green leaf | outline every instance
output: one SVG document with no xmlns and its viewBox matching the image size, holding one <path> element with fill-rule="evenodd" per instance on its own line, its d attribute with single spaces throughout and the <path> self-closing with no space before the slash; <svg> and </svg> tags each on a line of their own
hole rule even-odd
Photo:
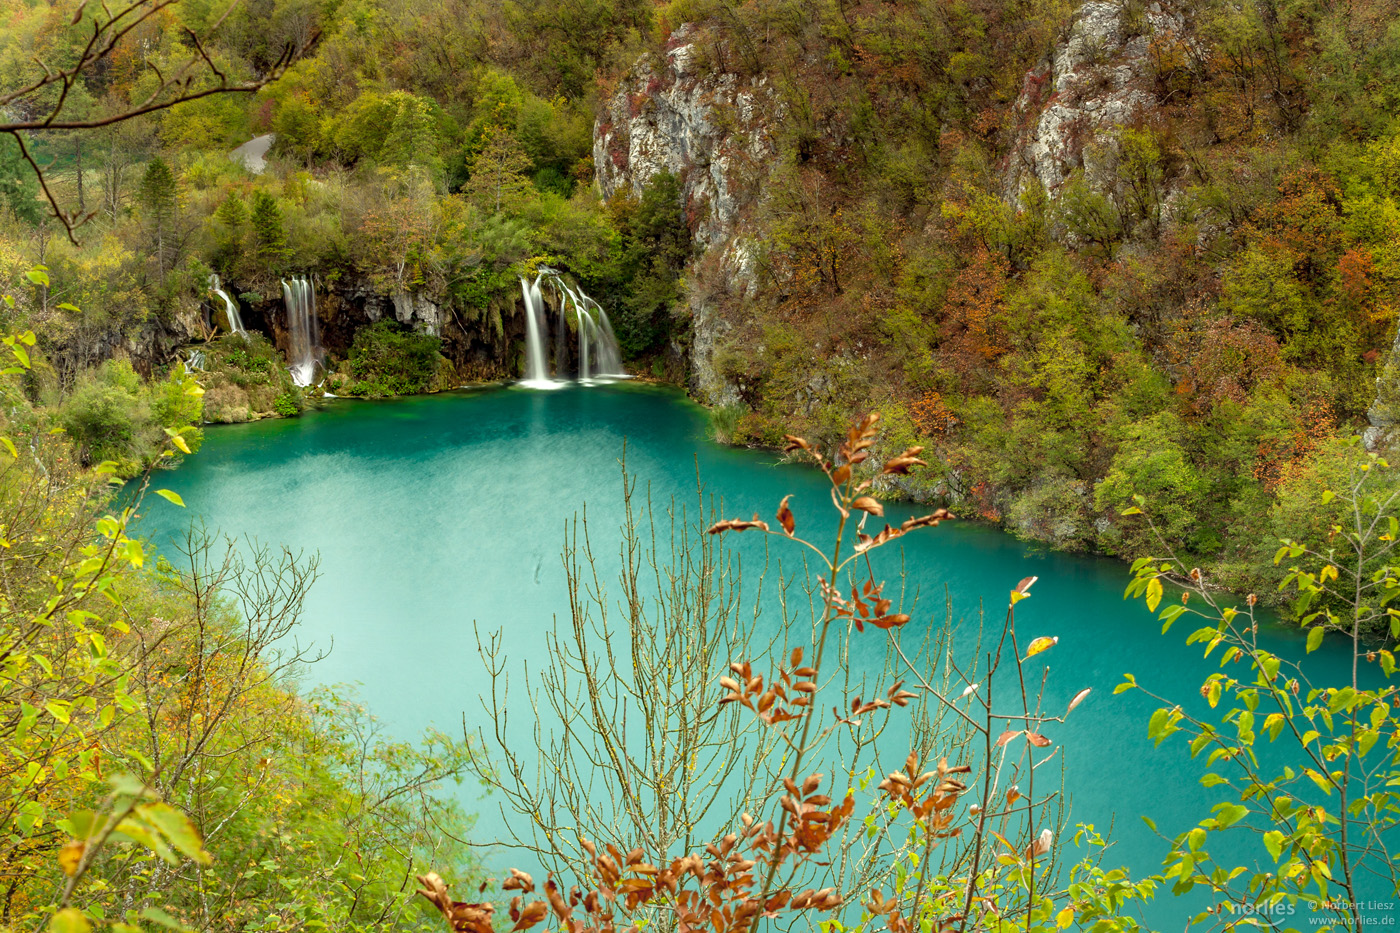
<svg viewBox="0 0 1400 933">
<path fill-rule="evenodd" d="M 1324 629 L 1321 624 L 1312 628 L 1307 635 L 1306 650 L 1309 654 L 1314 651 L 1321 645 L 1324 634 Z"/>
<path fill-rule="evenodd" d="M 173 930 L 182 931 L 186 929 L 180 922 L 176 920 L 163 910 L 155 907 L 146 907 L 140 913 L 140 917 L 154 922 Z"/>
<path fill-rule="evenodd" d="M 182 854 L 194 861 L 207 866 L 212 862 L 194 825 L 185 814 L 164 803 L 158 802 L 141 807 L 141 812 L 144 819 L 159 829 Z"/>
<path fill-rule="evenodd" d="M 180 507 L 185 507 L 183 500 L 178 494 L 170 490 L 164 489 L 156 489 L 156 494 Z"/>
<path fill-rule="evenodd" d="M 49 933 L 87 933 L 91 928 L 91 924 L 83 913 L 75 908 L 70 907 L 60 911 L 53 916 L 48 925 Z"/>
<path fill-rule="evenodd" d="M 1160 603 L 1163 593 L 1163 587 L 1159 577 L 1154 577 L 1147 583 L 1146 594 L 1146 601 L 1149 611 L 1155 612 L 1158 604 Z"/>
<path fill-rule="evenodd" d="M 36 285 L 46 287 L 50 287 L 50 280 L 48 275 L 44 266 L 38 266 L 33 269 L 29 270 L 25 273 L 27 278 Z"/>
<path fill-rule="evenodd" d="M 1248 808 L 1240 804 L 1226 803 L 1220 805 L 1216 810 L 1216 819 L 1221 829 L 1233 825 L 1248 815 Z"/>
</svg>

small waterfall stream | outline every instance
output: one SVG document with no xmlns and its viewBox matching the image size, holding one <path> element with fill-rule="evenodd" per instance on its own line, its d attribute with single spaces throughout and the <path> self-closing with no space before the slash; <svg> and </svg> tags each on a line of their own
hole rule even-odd
<svg viewBox="0 0 1400 933">
<path fill-rule="evenodd" d="M 222 289 L 220 279 L 217 274 L 211 274 L 208 279 L 210 291 L 221 298 L 224 304 L 226 319 L 230 333 L 239 334 L 247 334 L 245 330 L 237 304 L 226 291 Z"/>
<path fill-rule="evenodd" d="M 533 282 L 522 277 L 520 281 L 526 309 L 526 344 L 525 377 L 521 384 L 533 388 L 552 388 L 560 386 L 567 377 L 567 333 L 570 314 L 573 318 L 577 339 L 578 381 L 587 384 L 599 379 L 625 378 L 618 345 L 610 320 L 601 305 L 564 280 L 558 271 L 542 266 Z M 549 339 L 549 316 L 540 285 L 547 281 L 551 287 L 558 307 L 554 336 L 554 371 L 551 376 L 547 354 Z"/>
<path fill-rule="evenodd" d="M 319 323 L 317 318 L 314 287 L 306 276 L 294 276 L 290 281 L 282 280 L 283 295 L 288 315 L 289 349 L 289 369 L 295 384 L 304 387 L 312 385 L 315 380 L 317 367 L 322 365 L 323 350 L 320 345 Z"/>
</svg>

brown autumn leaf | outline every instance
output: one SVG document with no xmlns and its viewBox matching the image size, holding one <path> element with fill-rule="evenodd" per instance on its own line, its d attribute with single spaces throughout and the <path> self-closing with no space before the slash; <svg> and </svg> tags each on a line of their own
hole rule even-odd
<svg viewBox="0 0 1400 933">
<path fill-rule="evenodd" d="M 782 501 L 777 512 L 777 519 L 786 534 L 791 538 L 795 531 L 795 522 L 793 514 L 788 504 L 792 494 L 788 494 Z"/>
<path fill-rule="evenodd" d="M 937 526 L 941 520 L 951 520 L 955 518 L 947 509 L 941 508 L 932 513 L 907 519 L 901 524 L 899 531 L 905 533 L 920 527 Z"/>
<path fill-rule="evenodd" d="M 895 474 L 907 475 L 914 466 L 927 466 L 926 462 L 917 457 L 924 448 L 916 446 L 907 449 L 900 454 L 885 461 L 881 471 L 886 475 Z"/>
<path fill-rule="evenodd" d="M 877 517 L 883 517 L 884 511 L 882 504 L 872 497 L 868 496 L 860 496 L 854 500 L 852 504 L 853 508 L 866 512 Z"/>
<path fill-rule="evenodd" d="M 502 885 L 503 890 L 520 890 L 526 893 L 534 893 L 535 887 L 532 876 L 518 869 L 510 868 L 510 876 Z"/>
<path fill-rule="evenodd" d="M 494 933 L 492 921 L 494 906 L 489 903 L 468 903 L 453 901 L 443 880 L 436 873 L 431 872 L 417 878 L 424 887 L 416 892 L 435 906 L 448 922 L 454 933 Z"/>
<path fill-rule="evenodd" d="M 547 878 L 545 892 L 550 906 L 560 921 L 567 921 L 573 912 L 566 903 L 558 886 L 551 875 Z"/>
<path fill-rule="evenodd" d="M 543 901 L 534 901 L 524 906 L 515 925 L 511 928 L 512 932 L 528 930 L 544 920 L 549 910 L 548 905 Z"/>
<path fill-rule="evenodd" d="M 706 530 L 708 534 L 718 534 L 731 530 L 740 532 L 751 528 L 756 528 L 766 532 L 770 530 L 769 525 L 761 520 L 755 515 L 751 521 L 732 519 L 719 521 Z"/>
<path fill-rule="evenodd" d="M 1054 838 L 1054 834 L 1049 828 L 1043 830 L 1037 838 L 1027 849 L 1025 853 L 1025 858 L 1029 860 L 1048 853 L 1052 849 Z"/>
<path fill-rule="evenodd" d="M 1002 733 L 998 738 L 996 742 L 996 747 L 1002 747 L 1006 745 L 1015 738 L 1023 734 L 1022 730 L 1009 730 Z"/>
<path fill-rule="evenodd" d="M 1071 700 L 1066 711 L 1066 715 L 1074 710 L 1091 692 L 1091 688 L 1084 688 Z"/>
<path fill-rule="evenodd" d="M 1027 740 L 1033 745 L 1037 747 L 1046 747 L 1052 744 L 1052 740 L 1037 733 L 1028 731 L 1026 733 Z"/>
</svg>

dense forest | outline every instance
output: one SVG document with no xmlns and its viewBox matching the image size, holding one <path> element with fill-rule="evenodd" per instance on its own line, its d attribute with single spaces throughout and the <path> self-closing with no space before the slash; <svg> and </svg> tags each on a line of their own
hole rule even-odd
<svg viewBox="0 0 1400 933">
<path fill-rule="evenodd" d="M 922 457 L 928 468 L 872 474 L 872 492 L 941 506 L 1053 547 L 1136 559 L 1171 554 L 1139 588 L 1155 611 L 1165 579 L 1282 602 L 1383 638 L 1394 622 L 1359 594 L 1386 581 L 1388 548 L 1334 552 L 1344 525 L 1371 546 L 1400 482 L 1382 460 L 1400 437 L 1400 5 L 1393 0 L 888 0 L 550 0 L 141 0 L 131 16 L 82 0 L 4 0 L 0 50 L 0 317 L 15 363 L 5 375 L 1 691 L 5 693 L 0 929 L 147 922 L 204 929 L 385 929 L 437 923 L 410 902 L 413 874 L 433 868 L 466 882 L 474 865 L 460 841 L 468 820 L 447 789 L 467 773 L 468 744 L 436 733 L 417 746 L 389 740 L 354 697 L 299 691 L 303 658 L 282 647 L 316 567 L 302 554 L 240 551 L 195 533 L 180 564 L 127 537 L 131 494 L 198 449 L 208 423 L 297 416 L 333 395 L 379 398 L 516 378 L 526 370 L 521 280 L 554 268 L 605 307 L 630 373 L 688 389 L 723 443 L 802 451 L 864 442 L 875 463 Z M 282 288 L 294 276 L 310 282 L 327 362 L 314 387 L 287 373 L 292 327 Z M 1360 582 L 1350 603 L 1278 557 L 1280 543 Z M 91 865 L 78 844 L 108 814 L 134 848 Z M 106 918 L 72 907 L 79 880 L 116 906 Z M 846 429 L 870 409 L 883 413 L 881 437 Z M 265 161 L 231 154 L 252 139 L 271 136 Z M 94 34 L 111 44 L 88 60 Z"/>
<path fill-rule="evenodd" d="M 206 30 L 210 68 L 251 80 L 293 60 L 257 93 L 213 95 L 95 130 L 26 134 L 57 204 L 89 219 L 73 243 L 54 221 L 12 136 L 4 143 L 5 275 L 18 297 L 11 324 L 33 328 L 46 361 L 31 391 L 98 460 L 119 455 L 137 465 L 149 407 L 122 367 L 156 378 L 183 345 L 229 329 L 205 283 L 219 274 L 254 332 L 287 349 L 279 278 L 313 276 L 337 394 L 384 395 L 518 375 L 523 335 L 518 279 L 548 263 L 605 304 L 633 371 L 688 385 L 714 409 L 717 435 L 728 442 L 779 446 L 787 429 L 834 436 L 856 409 L 879 406 L 903 442 L 937 451 L 937 471 L 905 492 L 945 502 L 1057 547 L 1140 555 L 1151 534 L 1117 517 L 1136 494 L 1146 498 L 1166 539 L 1240 589 L 1261 586 L 1276 537 L 1329 523 L 1305 505 L 1349 460 L 1345 441 L 1372 425 L 1370 444 L 1384 444 L 1392 419 L 1397 172 L 1395 15 L 1388 4 L 1202 3 L 832 4 L 621 3 L 533 4 L 241 4 L 231 9 L 183 1 L 138 24 L 66 94 L 65 114 L 118 114 Z M 205 417 L 216 422 L 301 411 L 305 394 L 281 375 L 270 346 L 215 351 Z M 20 87 L 40 62 L 72 59 L 84 36 L 65 5 L 14 5 L 5 31 L 4 86 Z M 267 170 L 255 175 L 227 153 L 255 134 L 276 134 Z M 31 121 L 55 104 L 51 87 L 8 107 Z M 49 285 L 30 287 L 23 274 L 42 263 Z"/>
</svg>

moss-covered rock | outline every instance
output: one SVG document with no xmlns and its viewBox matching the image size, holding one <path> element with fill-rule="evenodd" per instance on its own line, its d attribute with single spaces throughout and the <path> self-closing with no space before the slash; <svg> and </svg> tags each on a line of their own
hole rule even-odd
<svg viewBox="0 0 1400 933">
<path fill-rule="evenodd" d="M 304 391 L 294 384 L 281 355 L 264 336 L 251 332 L 243 335 L 232 335 L 210 342 L 205 349 L 205 371 L 199 378 L 205 389 L 204 406 L 205 420 L 218 423 L 238 423 L 268 417 L 284 417 L 298 415 L 305 407 Z"/>
</svg>

